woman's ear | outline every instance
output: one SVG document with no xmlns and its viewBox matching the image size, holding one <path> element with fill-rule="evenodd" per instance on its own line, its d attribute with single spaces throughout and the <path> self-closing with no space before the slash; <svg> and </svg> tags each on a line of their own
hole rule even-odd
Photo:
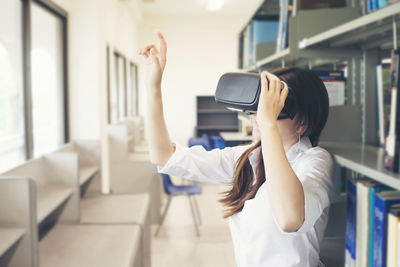
<svg viewBox="0 0 400 267">
<path fill-rule="evenodd" d="M 305 119 L 301 119 L 303 120 L 299 120 L 297 125 L 297 129 L 296 131 L 299 135 L 303 135 L 306 130 L 308 126 L 308 125 Z"/>
</svg>

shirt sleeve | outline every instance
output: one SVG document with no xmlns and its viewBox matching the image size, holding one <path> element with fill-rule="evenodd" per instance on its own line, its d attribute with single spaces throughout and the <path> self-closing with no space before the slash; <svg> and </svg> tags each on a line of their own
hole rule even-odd
<svg viewBox="0 0 400 267">
<path fill-rule="evenodd" d="M 321 148 L 317 148 L 312 154 L 307 157 L 303 163 L 304 167 L 300 169 L 298 177 L 302 184 L 305 201 L 305 218 L 303 224 L 295 233 L 304 233 L 312 229 L 315 223 L 322 214 L 325 208 L 329 207 L 331 202 L 333 190 L 333 161 L 331 155 L 325 150 Z"/>
<path fill-rule="evenodd" d="M 248 146 L 227 147 L 223 149 L 219 149 L 217 148 L 210 151 L 205 150 L 201 145 L 198 145 L 190 147 L 184 147 L 177 143 L 172 143 L 176 149 L 164 166 L 157 166 L 158 172 L 181 177 L 195 181 L 229 185 L 232 184 L 232 180 L 237 160 Z"/>
</svg>

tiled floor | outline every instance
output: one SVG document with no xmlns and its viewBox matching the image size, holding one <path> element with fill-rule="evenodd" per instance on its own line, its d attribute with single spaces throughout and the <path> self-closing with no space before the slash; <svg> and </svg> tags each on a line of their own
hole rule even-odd
<svg viewBox="0 0 400 267">
<path fill-rule="evenodd" d="M 188 198 L 184 196 L 175 197 L 172 201 L 166 218 L 163 226 L 160 231 L 159 236 L 155 239 L 154 234 L 157 226 L 154 225 L 152 231 L 153 236 L 152 243 L 152 266 L 163 267 L 226 267 L 236 266 L 234 258 L 233 247 L 229 230 L 228 219 L 222 219 L 222 206 L 217 200 L 221 197 L 218 193 L 227 189 L 227 187 L 207 184 L 200 184 L 203 188 L 203 194 L 197 198 L 202 219 L 202 224 L 200 227 L 200 237 L 196 236 Z M 180 179 L 175 181 L 181 183 Z"/>
</svg>

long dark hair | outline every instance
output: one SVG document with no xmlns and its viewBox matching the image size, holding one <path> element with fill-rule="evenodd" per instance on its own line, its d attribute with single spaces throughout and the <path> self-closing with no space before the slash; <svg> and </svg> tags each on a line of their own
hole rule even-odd
<svg viewBox="0 0 400 267">
<path fill-rule="evenodd" d="M 321 80 L 313 71 L 300 69 L 295 67 L 280 68 L 271 72 L 286 83 L 293 89 L 296 95 L 298 103 L 298 121 L 307 126 L 302 136 L 308 136 L 311 142 L 312 146 L 317 146 L 320 134 L 326 123 L 328 117 L 329 107 L 329 100 L 326 88 L 324 84 Z M 243 153 L 236 163 L 236 167 L 233 177 L 233 184 L 231 189 L 223 193 L 223 197 L 220 201 L 227 209 L 224 218 L 234 215 L 242 210 L 245 201 L 254 197 L 258 189 L 265 182 L 265 172 L 263 160 L 261 160 L 255 171 L 256 182 L 253 186 L 254 176 L 248 157 L 253 150 L 261 146 L 261 139 Z"/>
</svg>

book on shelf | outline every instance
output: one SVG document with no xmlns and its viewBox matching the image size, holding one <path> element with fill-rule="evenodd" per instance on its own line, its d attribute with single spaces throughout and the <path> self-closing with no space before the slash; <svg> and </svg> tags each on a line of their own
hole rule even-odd
<svg viewBox="0 0 400 267">
<path fill-rule="evenodd" d="M 374 244 L 374 240 L 375 218 L 375 195 L 378 193 L 385 191 L 393 191 L 393 189 L 385 185 L 380 184 L 376 184 L 376 185 L 370 187 L 369 200 L 369 227 L 368 248 L 368 264 L 369 266 L 373 266 Z"/>
<path fill-rule="evenodd" d="M 344 71 L 336 70 L 314 70 L 314 71 L 320 78 L 323 81 L 328 93 L 329 101 L 329 105 L 332 106 L 344 105 L 345 103 L 345 80 Z"/>
<path fill-rule="evenodd" d="M 280 7 L 280 11 L 278 28 L 278 32 L 276 48 L 276 53 L 278 53 L 282 51 L 288 47 L 289 46 L 288 42 L 289 32 L 289 19 L 293 9 L 293 0 L 281 0 L 279 1 Z"/>
<path fill-rule="evenodd" d="M 278 20 L 274 19 L 256 19 L 251 21 L 250 26 L 250 42 L 249 61 L 248 65 L 251 66 L 255 65 L 257 60 L 259 59 L 257 56 L 257 49 L 264 48 L 266 44 L 271 44 L 274 48 L 276 43 L 278 32 Z M 271 49 L 266 49 L 269 50 Z"/>
<path fill-rule="evenodd" d="M 397 243 L 397 256 L 396 254 L 397 262 L 397 266 L 400 266 L 400 244 Z M 398 223 L 398 227 L 397 231 L 398 235 L 397 238 L 397 242 L 400 242 L 400 218 L 399 218 Z M 396 216 L 398 217 L 400 216 Z"/>
<path fill-rule="evenodd" d="M 380 145 L 384 145 L 386 141 L 386 137 L 389 131 L 390 107 L 391 97 L 390 74 L 390 70 L 391 64 L 382 62 L 376 66 L 377 95 L 378 117 L 378 131 L 379 141 Z"/>
<path fill-rule="evenodd" d="M 365 180 L 363 181 L 357 181 L 356 184 L 356 220 L 356 266 L 367 266 L 368 260 L 368 248 L 369 226 L 369 201 L 370 187 L 374 185 L 372 181 Z"/>
<path fill-rule="evenodd" d="M 392 55 L 390 76 L 391 92 L 390 116 L 389 131 L 386 140 L 386 144 L 385 149 L 386 153 L 385 158 L 385 167 L 391 171 L 395 172 L 399 172 L 399 160 L 400 138 L 400 108 L 399 104 L 400 100 L 400 95 L 398 91 L 400 79 L 399 78 L 399 61 L 400 59 L 398 47 L 396 50 L 392 50 Z"/>
<path fill-rule="evenodd" d="M 377 9 L 377 1 L 375 0 L 366 0 L 367 2 L 367 11 L 370 12 L 376 9 Z"/>
<path fill-rule="evenodd" d="M 391 206 L 400 203 L 400 192 L 397 191 L 395 192 L 388 191 L 388 192 L 377 193 L 375 196 L 375 219 L 374 242 L 373 266 L 380 267 L 386 267 L 387 257 L 387 243 L 388 233 L 387 229 L 388 223 L 388 214 Z"/>
<path fill-rule="evenodd" d="M 381 220 L 383 216 L 388 216 L 387 214 L 390 206 L 400 202 L 400 192 L 378 182 L 370 179 L 356 179 L 358 180 L 349 179 L 347 183 L 347 206 L 345 252 L 345 266 L 351 267 L 356 266 L 384 266 L 382 265 L 375 265 L 378 258 L 382 261 L 386 260 L 386 242 L 384 246 L 383 243 L 387 241 L 385 230 L 387 220 Z M 378 233 L 377 229 L 384 229 Z"/>
<path fill-rule="evenodd" d="M 346 227 L 345 250 L 345 267 L 351 267 L 355 266 L 356 252 L 356 200 L 357 188 L 355 180 L 349 179 L 347 183 L 347 203 L 346 210 L 347 214 L 346 219 Z"/>
<path fill-rule="evenodd" d="M 377 2 L 377 9 L 379 9 L 383 7 L 387 4 L 386 0 L 376 0 Z"/>
<path fill-rule="evenodd" d="M 398 262 L 398 250 L 399 246 L 398 245 L 398 234 L 400 210 L 400 204 L 396 204 L 396 205 L 391 206 L 390 210 L 388 214 L 388 229 L 387 250 L 387 266 L 397 266 Z"/>
<path fill-rule="evenodd" d="M 367 11 L 370 12 L 375 10 L 380 9 L 391 4 L 393 4 L 397 2 L 400 2 L 400 0 L 366 0 L 367 2 Z"/>
<path fill-rule="evenodd" d="M 257 51 L 263 48 L 267 50 L 268 55 L 272 54 L 276 51 L 268 47 L 271 46 L 275 49 L 278 32 L 278 21 L 275 16 L 270 18 L 254 19 L 247 25 L 243 31 L 240 39 L 242 43 L 241 42 L 240 46 L 243 50 L 238 54 L 242 56 L 242 64 L 244 68 L 255 66 L 257 60 L 259 60 L 257 54 L 263 55 L 263 51 Z"/>
</svg>

